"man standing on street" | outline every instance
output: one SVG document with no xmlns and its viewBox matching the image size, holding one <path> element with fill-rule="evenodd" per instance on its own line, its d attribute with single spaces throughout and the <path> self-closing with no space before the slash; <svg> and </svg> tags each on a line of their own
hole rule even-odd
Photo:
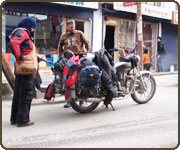
<svg viewBox="0 0 180 150">
<path fill-rule="evenodd" d="M 163 61 L 164 63 L 165 53 L 166 55 L 164 44 L 162 42 L 162 38 L 160 37 L 158 37 L 157 40 L 158 41 L 157 46 L 158 47 L 157 50 L 157 72 L 163 72 L 164 70 Z"/>
<path fill-rule="evenodd" d="M 66 33 L 63 34 L 60 38 L 60 40 L 58 46 L 59 54 L 59 58 L 61 57 L 66 50 L 70 50 L 76 55 L 81 55 L 81 56 L 85 53 L 90 52 L 90 46 L 89 41 L 87 41 L 84 35 L 84 33 L 78 30 L 75 30 L 75 21 L 71 19 L 68 19 L 66 25 L 67 28 Z M 66 108 L 70 107 L 70 103 L 68 101 L 67 104 L 64 105 L 64 108 Z M 84 48 L 85 45 L 85 50 Z"/>
</svg>

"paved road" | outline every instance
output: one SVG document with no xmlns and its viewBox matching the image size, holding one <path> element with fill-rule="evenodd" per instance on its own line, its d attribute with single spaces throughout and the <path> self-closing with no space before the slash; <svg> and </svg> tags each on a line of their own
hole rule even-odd
<svg viewBox="0 0 180 150">
<path fill-rule="evenodd" d="M 116 109 L 116 112 L 109 109 L 99 107 L 91 113 L 87 114 L 80 114 L 71 109 L 64 109 L 63 107 L 64 103 L 33 103 L 31 111 L 31 119 L 35 122 L 36 125 L 22 128 L 18 128 L 9 124 L 9 120 L 11 101 L 7 100 L 2 102 L 2 142 L 4 146 L 8 148 L 12 147 L 17 148 L 22 148 L 26 147 L 31 148 L 59 148 L 68 147 L 73 148 L 75 147 L 92 148 L 96 147 L 103 148 L 172 148 L 176 146 L 178 142 L 178 91 L 177 82 L 178 80 L 177 75 L 155 77 L 157 80 L 157 91 L 153 99 L 149 103 L 142 105 L 138 105 L 130 98 L 120 101 L 114 101 L 113 104 Z"/>
</svg>

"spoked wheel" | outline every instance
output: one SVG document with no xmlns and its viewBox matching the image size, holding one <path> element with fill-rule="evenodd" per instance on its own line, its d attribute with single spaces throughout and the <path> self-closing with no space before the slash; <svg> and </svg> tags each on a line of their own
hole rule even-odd
<svg viewBox="0 0 180 150">
<path fill-rule="evenodd" d="M 72 108 L 76 111 L 80 113 L 88 113 L 94 110 L 99 104 L 99 102 L 93 102 L 92 103 L 91 98 L 87 98 L 89 99 L 72 99 L 72 102 L 70 104 Z"/>
<path fill-rule="evenodd" d="M 155 93 L 156 89 L 156 83 L 154 77 L 150 74 L 143 74 L 142 76 L 145 86 L 146 90 L 143 90 L 143 88 L 140 82 L 140 81 L 136 83 L 136 85 L 135 90 L 133 94 L 131 94 L 132 99 L 139 104 L 143 104 L 146 103 L 151 100 Z"/>
</svg>

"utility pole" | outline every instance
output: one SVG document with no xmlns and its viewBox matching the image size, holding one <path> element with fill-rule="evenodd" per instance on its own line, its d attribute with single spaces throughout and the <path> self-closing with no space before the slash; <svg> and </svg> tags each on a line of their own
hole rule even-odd
<svg viewBox="0 0 180 150">
<path fill-rule="evenodd" d="M 137 31 L 138 45 L 139 54 L 141 59 L 140 62 L 140 66 L 141 66 L 140 70 L 143 70 L 143 40 L 142 25 L 142 15 L 141 6 L 141 2 L 137 2 Z"/>
</svg>

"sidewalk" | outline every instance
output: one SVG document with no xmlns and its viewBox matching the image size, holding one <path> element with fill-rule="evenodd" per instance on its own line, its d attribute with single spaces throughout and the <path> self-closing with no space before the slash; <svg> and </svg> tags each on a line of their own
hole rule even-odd
<svg viewBox="0 0 180 150">
<path fill-rule="evenodd" d="M 178 86 L 178 71 L 174 71 L 176 72 L 152 72 L 152 73 L 155 78 L 157 86 Z M 42 93 L 39 91 L 37 91 L 37 98 L 34 98 L 32 102 L 33 105 L 44 104 L 48 103 L 46 102 L 48 101 L 44 99 L 44 94 L 46 93 Z M 54 103 L 58 103 L 65 102 L 64 96 L 59 94 L 56 94 L 55 97 Z M 12 89 L 11 92 L 7 94 L 2 95 L 2 100 L 12 100 L 13 94 Z M 54 102 L 49 102 L 52 103 Z"/>
<path fill-rule="evenodd" d="M 46 93 L 42 93 L 39 91 L 37 91 L 37 98 L 33 98 L 32 103 L 32 105 L 44 104 L 51 103 L 64 103 L 65 101 L 64 95 L 57 94 L 56 93 L 55 98 L 52 98 L 50 102 L 49 102 L 45 99 L 44 98 L 44 94 Z M 12 101 L 13 95 L 13 93 L 5 95 L 2 95 L 2 101 Z M 54 99 L 54 101 L 52 100 Z"/>
<path fill-rule="evenodd" d="M 56 96 L 55 94 L 54 102 L 52 97 L 51 101 L 48 102 L 45 98 L 44 100 L 44 95 L 41 97 L 33 98 L 32 105 L 47 104 L 47 103 L 51 104 L 56 103 L 65 103 L 65 100 L 64 95 L 57 94 Z M 43 94 L 45 93 L 41 93 L 39 94 Z"/>
<path fill-rule="evenodd" d="M 173 71 L 175 72 L 152 72 L 153 76 L 157 76 L 166 75 L 171 75 L 178 74 L 178 71 Z"/>
</svg>

